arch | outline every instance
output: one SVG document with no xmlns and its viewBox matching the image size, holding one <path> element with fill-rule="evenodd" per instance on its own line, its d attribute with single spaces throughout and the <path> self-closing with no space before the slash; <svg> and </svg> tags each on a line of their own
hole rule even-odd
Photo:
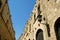
<svg viewBox="0 0 60 40">
<path fill-rule="evenodd" d="M 44 40 L 43 35 L 43 30 L 39 29 L 36 34 L 36 40 Z"/>
<path fill-rule="evenodd" d="M 55 22 L 54 27 L 57 40 L 60 40 L 60 16 Z"/>
</svg>

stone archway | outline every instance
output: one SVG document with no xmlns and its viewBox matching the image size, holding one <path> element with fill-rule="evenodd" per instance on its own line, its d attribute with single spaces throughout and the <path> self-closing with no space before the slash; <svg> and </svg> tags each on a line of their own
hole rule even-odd
<svg viewBox="0 0 60 40">
<path fill-rule="evenodd" d="M 44 40 L 43 35 L 43 31 L 40 29 L 39 29 L 36 34 L 36 40 Z"/>
<path fill-rule="evenodd" d="M 55 22 L 54 27 L 57 40 L 60 40 L 60 16 Z"/>
</svg>

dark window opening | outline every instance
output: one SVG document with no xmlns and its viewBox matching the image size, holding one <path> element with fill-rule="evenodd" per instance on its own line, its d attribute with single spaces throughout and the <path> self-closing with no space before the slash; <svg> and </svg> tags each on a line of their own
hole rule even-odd
<svg viewBox="0 0 60 40">
<path fill-rule="evenodd" d="M 38 15 L 37 17 L 39 22 L 43 21 L 42 20 L 42 15 Z"/>
<path fill-rule="evenodd" d="M 49 24 L 46 23 L 48 35 L 50 38 L 51 34 L 50 36 L 50 31 Z"/>
<path fill-rule="evenodd" d="M 33 25 L 35 23 L 36 19 L 36 14 L 34 14 L 34 21 Z"/>
<path fill-rule="evenodd" d="M 29 40 L 30 40 L 30 39 L 29 38 Z"/>
<path fill-rule="evenodd" d="M 38 7 L 38 15 L 40 15 L 40 4 Z"/>
<path fill-rule="evenodd" d="M 29 25 L 30 27 L 29 28 L 29 32 L 31 32 L 31 24 Z"/>
<path fill-rule="evenodd" d="M 0 9 L 2 4 L 1 0 L 0 1 Z"/>
<path fill-rule="evenodd" d="M 39 29 L 36 34 L 36 40 L 44 40 L 43 33 L 44 32 L 40 29 Z"/>
<path fill-rule="evenodd" d="M 34 19 L 36 22 L 36 15 L 34 13 Z"/>
<path fill-rule="evenodd" d="M 48 0 L 48 1 L 49 1 L 50 0 Z"/>
<path fill-rule="evenodd" d="M 56 36 L 57 40 L 60 40 L 60 16 L 56 21 L 54 25 L 55 31 Z"/>
<path fill-rule="evenodd" d="M 42 20 L 42 17 L 40 9 L 40 5 L 38 5 L 38 16 L 37 17 L 39 22 L 43 21 Z"/>
<path fill-rule="evenodd" d="M 45 18 L 42 19 L 45 20 Z"/>
<path fill-rule="evenodd" d="M 40 24 L 37 25 L 40 26 Z"/>
<path fill-rule="evenodd" d="M 6 0 L 5 3 L 8 3 L 8 0 Z"/>
</svg>

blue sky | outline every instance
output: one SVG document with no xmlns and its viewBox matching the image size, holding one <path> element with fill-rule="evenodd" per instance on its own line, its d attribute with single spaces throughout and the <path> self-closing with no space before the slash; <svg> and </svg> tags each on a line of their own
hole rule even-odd
<svg viewBox="0 0 60 40">
<path fill-rule="evenodd" d="M 13 27 L 15 31 L 15 34 L 16 40 L 18 40 L 19 36 L 20 36 L 24 29 L 25 24 L 28 19 L 33 8 L 36 0 L 8 0 L 9 7 L 11 15 Z"/>
</svg>

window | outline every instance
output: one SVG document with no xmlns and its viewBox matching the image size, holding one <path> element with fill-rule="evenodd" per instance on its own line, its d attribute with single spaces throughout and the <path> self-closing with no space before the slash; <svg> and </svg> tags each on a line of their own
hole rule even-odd
<svg viewBox="0 0 60 40">
<path fill-rule="evenodd" d="M 7 0 L 4 2 L 7 3 L 8 3 Z"/>
<path fill-rule="evenodd" d="M 31 32 L 31 23 L 29 26 L 29 32 Z"/>
<path fill-rule="evenodd" d="M 49 24 L 46 23 L 47 30 L 48 34 L 48 37 L 50 37 L 50 31 Z"/>
<path fill-rule="evenodd" d="M 40 24 L 37 25 L 40 26 Z"/>
<path fill-rule="evenodd" d="M 30 40 L 30 39 L 29 38 L 29 40 Z"/>
<path fill-rule="evenodd" d="M 39 22 L 43 21 L 42 20 L 42 17 L 40 9 L 40 4 L 38 7 L 38 16 L 37 17 Z"/>
<path fill-rule="evenodd" d="M 1 0 L 0 1 L 0 9 L 2 4 Z"/>
<path fill-rule="evenodd" d="M 50 0 L 48 0 L 48 1 L 49 1 Z"/>
<path fill-rule="evenodd" d="M 42 19 L 45 20 L 45 18 Z"/>
<path fill-rule="evenodd" d="M 38 7 L 38 16 L 40 13 L 40 4 Z"/>
<path fill-rule="evenodd" d="M 54 25 L 55 32 L 57 40 L 60 40 L 60 16 L 56 21 Z"/>
<path fill-rule="evenodd" d="M 44 40 L 43 34 L 43 30 L 39 29 L 36 34 L 36 40 Z"/>
<path fill-rule="evenodd" d="M 37 17 L 39 22 L 43 21 L 42 20 L 42 15 L 38 15 Z"/>
<path fill-rule="evenodd" d="M 34 13 L 34 19 L 36 22 L 36 15 Z"/>
<path fill-rule="evenodd" d="M 40 7 L 40 4 L 39 4 L 37 9 L 38 11 L 38 16 L 41 12 Z"/>
</svg>

